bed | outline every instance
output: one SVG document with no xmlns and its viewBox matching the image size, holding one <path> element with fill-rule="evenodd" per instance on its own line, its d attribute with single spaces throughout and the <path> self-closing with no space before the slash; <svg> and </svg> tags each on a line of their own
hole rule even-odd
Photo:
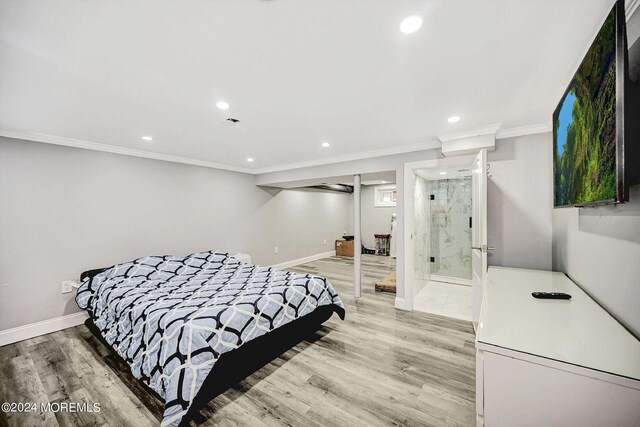
<svg viewBox="0 0 640 427">
<path fill-rule="evenodd" d="M 157 394 L 166 403 L 161 426 L 176 426 L 193 413 L 194 402 L 206 403 L 213 390 L 219 390 L 235 377 L 231 371 L 246 372 L 255 361 L 268 359 L 281 347 L 295 340 L 296 332 L 308 330 L 329 318 L 335 312 L 344 320 L 344 307 L 335 289 L 325 278 L 242 263 L 224 252 L 210 251 L 183 256 L 151 256 L 84 273 L 75 299 L 79 307 L 88 311 L 91 329 L 101 337 L 129 366 L 133 375 Z"/>
</svg>

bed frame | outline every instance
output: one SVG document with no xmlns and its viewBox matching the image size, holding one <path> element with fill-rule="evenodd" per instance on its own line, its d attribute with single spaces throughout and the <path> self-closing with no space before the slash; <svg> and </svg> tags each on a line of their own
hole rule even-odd
<svg viewBox="0 0 640 427">
<path fill-rule="evenodd" d="M 202 385 L 187 413 L 181 420 L 180 426 L 188 426 L 192 421 L 198 425 L 207 419 L 200 414 L 200 410 L 216 397 L 243 380 L 286 352 L 305 339 L 313 339 L 317 330 L 332 316 L 334 312 L 344 319 L 345 312 L 342 308 L 334 305 L 320 306 L 310 313 L 251 341 L 243 345 L 237 349 L 221 355 Z M 99 341 L 107 347 L 112 355 L 125 365 L 129 366 L 124 360 L 105 340 L 91 318 L 84 321 L 87 327 Z M 91 278 L 108 268 L 88 270 L 82 274 L 80 279 Z M 136 381 L 149 393 L 162 402 L 162 398 L 142 381 Z"/>
</svg>

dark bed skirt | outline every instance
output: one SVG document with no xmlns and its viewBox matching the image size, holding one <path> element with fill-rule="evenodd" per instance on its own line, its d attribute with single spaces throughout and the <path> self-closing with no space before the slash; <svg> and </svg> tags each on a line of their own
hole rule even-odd
<svg viewBox="0 0 640 427">
<path fill-rule="evenodd" d="M 198 424 L 204 421 L 199 414 L 200 409 L 207 405 L 210 401 L 284 353 L 303 340 L 311 336 L 336 312 L 344 320 L 345 312 L 343 308 L 333 305 L 320 306 L 313 312 L 272 331 L 245 344 L 237 349 L 224 354 L 218 359 L 195 398 L 188 412 L 182 419 L 181 426 L 187 426 L 192 420 Z M 104 339 L 90 317 L 85 323 L 89 330 L 109 349 L 112 354 L 128 366 L 128 365 Z M 138 381 L 146 391 L 152 394 L 158 399 L 162 401 L 160 396 L 143 382 Z"/>
</svg>

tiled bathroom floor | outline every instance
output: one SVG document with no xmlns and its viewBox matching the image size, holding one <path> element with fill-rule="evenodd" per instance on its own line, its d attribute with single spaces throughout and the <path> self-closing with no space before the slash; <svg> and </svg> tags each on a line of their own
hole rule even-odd
<svg viewBox="0 0 640 427">
<path fill-rule="evenodd" d="M 472 287 L 468 286 L 432 281 L 427 281 L 423 288 L 417 294 L 414 299 L 414 310 L 466 320 L 472 321 Z"/>
</svg>

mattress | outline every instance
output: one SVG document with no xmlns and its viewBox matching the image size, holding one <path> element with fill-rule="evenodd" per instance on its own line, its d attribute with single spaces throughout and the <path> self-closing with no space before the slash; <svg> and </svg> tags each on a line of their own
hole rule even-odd
<svg viewBox="0 0 640 427">
<path fill-rule="evenodd" d="M 87 310 L 93 322 L 106 342 L 129 364 L 132 374 L 150 387 L 166 402 L 161 426 L 177 426 L 189 408 L 212 368 L 221 355 L 232 351 L 251 341 L 313 312 L 320 307 L 330 306 L 344 319 L 344 307 L 335 289 L 326 279 L 318 276 L 283 271 L 273 268 L 244 264 L 224 252 L 210 251 L 183 256 L 151 256 L 116 265 L 83 280 L 76 297 L 79 307 Z"/>
</svg>

